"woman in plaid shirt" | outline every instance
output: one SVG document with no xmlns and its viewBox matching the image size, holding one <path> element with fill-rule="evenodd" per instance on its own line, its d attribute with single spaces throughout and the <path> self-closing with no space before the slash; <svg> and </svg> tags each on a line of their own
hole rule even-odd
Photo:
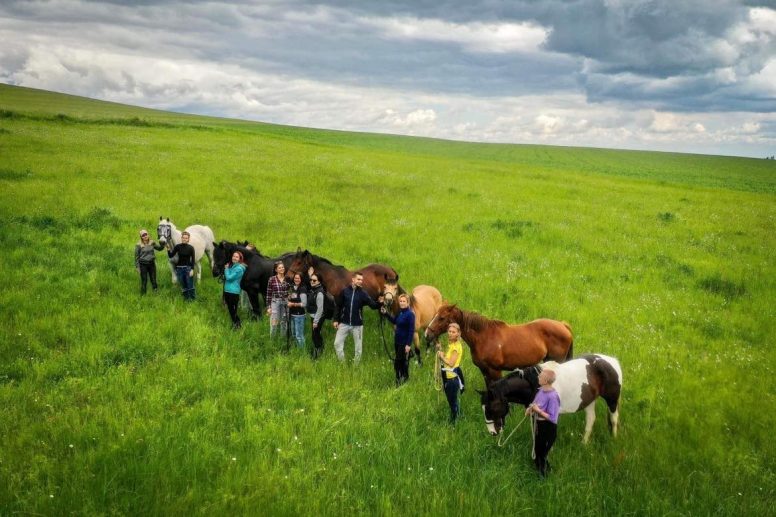
<svg viewBox="0 0 776 517">
<path fill-rule="evenodd" d="M 274 267 L 275 274 L 270 279 L 268 283 L 266 296 L 267 312 L 270 316 L 270 322 L 271 324 L 270 335 L 271 340 L 276 335 L 278 331 L 285 333 L 288 322 L 288 293 L 289 285 L 285 278 L 285 267 L 282 261 L 277 261 Z"/>
</svg>

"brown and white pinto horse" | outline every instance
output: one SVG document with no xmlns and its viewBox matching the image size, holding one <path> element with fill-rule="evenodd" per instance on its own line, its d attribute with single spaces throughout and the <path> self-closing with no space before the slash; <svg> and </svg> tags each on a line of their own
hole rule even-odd
<svg viewBox="0 0 776 517">
<path fill-rule="evenodd" d="M 433 318 L 439 308 L 444 304 L 442 296 L 438 289 L 429 285 L 419 285 L 414 288 L 409 296 L 410 308 L 415 315 L 415 333 L 413 338 L 414 348 L 418 364 L 422 363 L 419 344 L 419 334 L 420 330 L 426 328 Z M 386 309 L 390 310 L 394 316 L 398 313 L 399 307 L 397 298 L 399 294 L 403 294 L 403 289 L 395 282 L 386 282 L 382 293 Z M 430 345 L 427 340 L 426 350 L 428 352 Z"/>
<path fill-rule="evenodd" d="M 573 353 L 573 336 L 570 327 L 567 323 L 548 319 L 539 319 L 528 323 L 515 325 L 496 320 L 492 320 L 474 312 L 465 311 L 454 305 L 447 304 L 440 307 L 425 332 L 426 339 L 433 339 L 446 331 L 449 324 L 454 322 L 460 325 L 462 338 L 469 346 L 474 364 L 481 370 L 487 385 L 501 377 L 502 370 L 508 370 L 535 365 L 546 359 L 564 361 L 571 358 Z"/>
<path fill-rule="evenodd" d="M 351 285 L 352 275 L 357 272 L 363 275 L 363 288 L 371 298 L 376 299 L 380 296 L 386 282 L 398 283 L 399 275 L 392 267 L 381 264 L 370 264 L 352 272 L 343 266 L 333 264 L 327 259 L 313 254 L 307 250 L 297 252 L 287 270 L 287 275 L 291 276 L 295 273 L 301 273 L 305 282 L 309 281 L 309 275 L 312 270 L 320 277 L 321 282 L 329 293 L 337 299 L 342 290 Z"/>
<path fill-rule="evenodd" d="M 619 423 L 619 404 L 622 385 L 622 371 L 618 359 L 600 354 L 590 354 L 560 364 L 548 363 L 515 371 L 508 376 L 493 383 L 484 391 L 480 391 L 486 426 L 492 435 L 499 434 L 503 428 L 505 418 L 509 411 L 509 402 L 520 404 L 527 407 L 533 400 L 539 388 L 538 375 L 544 369 L 553 369 L 557 377 L 553 386 L 558 393 L 561 402 L 560 413 L 571 413 L 586 410 L 586 421 L 583 443 L 588 442 L 595 419 L 595 400 L 600 397 L 606 402 L 609 411 L 608 418 L 611 434 L 616 437 Z"/>
</svg>

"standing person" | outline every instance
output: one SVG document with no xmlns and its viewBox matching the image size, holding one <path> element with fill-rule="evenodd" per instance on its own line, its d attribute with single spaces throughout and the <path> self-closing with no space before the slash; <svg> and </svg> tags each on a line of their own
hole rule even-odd
<svg viewBox="0 0 776 517">
<path fill-rule="evenodd" d="M 183 231 L 181 235 L 182 242 L 176 245 L 174 248 L 170 249 L 170 241 L 168 241 L 168 257 L 173 258 L 176 254 L 178 257 L 178 262 L 176 268 L 176 275 L 182 290 L 184 300 L 189 301 L 194 301 L 196 297 L 193 276 L 194 276 L 195 254 L 195 250 L 189 243 L 190 235 L 188 231 Z"/>
<path fill-rule="evenodd" d="M 224 271 L 225 276 L 223 297 L 228 309 L 232 322 L 232 327 L 234 330 L 241 328 L 241 321 L 238 314 L 238 307 L 240 298 L 241 286 L 241 281 L 247 268 L 244 262 L 243 256 L 241 252 L 235 251 L 232 256 L 231 262 L 227 266 Z"/>
<path fill-rule="evenodd" d="M 458 398 L 459 392 L 463 390 L 462 372 L 460 369 L 460 365 L 463 354 L 462 342 L 460 339 L 460 326 L 456 323 L 450 323 L 447 330 L 449 341 L 446 352 L 441 351 L 441 344 L 437 343 L 437 355 L 441 362 L 445 394 L 450 408 L 450 423 L 454 425 L 460 414 L 460 410 Z"/>
<path fill-rule="evenodd" d="M 268 283 L 266 296 L 267 312 L 270 316 L 270 337 L 271 339 L 280 334 L 286 332 L 288 323 L 288 284 L 285 278 L 285 267 L 282 261 L 277 261 L 274 266 L 275 275 L 271 277 Z"/>
<path fill-rule="evenodd" d="M 317 359 L 322 354 L 324 345 L 321 332 L 326 319 L 331 314 L 326 314 L 325 309 L 325 300 L 326 294 L 323 288 L 316 273 L 311 273 L 309 279 L 311 288 L 308 297 L 307 311 L 312 320 L 312 334 L 313 348 L 311 352 L 313 359 Z"/>
<path fill-rule="evenodd" d="M 408 294 L 401 294 L 398 296 L 399 312 L 395 318 L 382 306 L 381 311 L 391 323 L 395 324 L 395 333 L 394 340 L 395 352 L 394 367 L 397 387 L 400 386 L 409 379 L 408 360 L 415 333 L 415 315 L 410 308 L 410 302 Z"/>
<path fill-rule="evenodd" d="M 306 316 L 305 311 L 308 296 L 306 287 L 302 283 L 302 277 L 301 273 L 295 273 L 293 277 L 293 284 L 290 288 L 288 298 L 288 306 L 291 318 L 293 331 L 298 347 L 303 349 L 305 345 L 304 329 Z"/>
<path fill-rule="evenodd" d="M 533 414 L 535 418 L 534 463 L 541 477 L 545 477 L 550 467 L 547 457 L 555 441 L 557 434 L 557 424 L 560 407 L 559 395 L 552 385 L 555 381 L 556 375 L 553 370 L 543 369 L 539 376 L 539 383 L 541 388 L 536 395 L 532 404 L 526 407 L 525 415 Z"/>
<path fill-rule="evenodd" d="M 155 256 L 155 250 L 160 251 L 164 249 L 163 245 L 150 240 L 147 230 L 141 228 L 140 233 L 140 240 L 135 247 L 135 267 L 140 276 L 141 282 L 140 294 L 143 295 L 147 293 L 147 282 L 149 278 L 154 292 L 157 292 L 158 288 L 156 273 Z"/>
<path fill-rule="evenodd" d="M 337 304 L 338 312 L 334 317 L 333 326 L 337 330 L 334 345 L 337 356 L 342 363 L 345 359 L 344 350 L 344 343 L 348 333 L 353 336 L 355 352 L 354 359 L 355 364 L 359 363 L 362 352 L 363 328 L 363 319 L 362 310 L 365 305 L 375 309 L 379 309 L 384 298 L 380 296 L 377 301 L 372 300 L 362 287 L 363 281 L 363 275 L 357 272 L 353 275 L 350 286 L 344 289 L 340 295 L 340 303 Z"/>
</svg>

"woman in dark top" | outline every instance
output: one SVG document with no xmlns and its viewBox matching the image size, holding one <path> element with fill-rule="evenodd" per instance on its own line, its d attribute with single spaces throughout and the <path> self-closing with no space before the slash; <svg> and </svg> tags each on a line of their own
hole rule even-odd
<svg viewBox="0 0 776 517">
<path fill-rule="evenodd" d="M 409 373 L 408 369 L 409 355 L 415 332 L 415 315 L 409 307 L 410 304 L 408 295 L 404 294 L 400 294 L 398 298 L 399 312 L 395 318 L 388 313 L 384 307 L 380 311 L 384 313 L 388 320 L 395 324 L 395 352 L 394 367 L 397 387 L 400 386 L 409 379 Z"/>
<path fill-rule="evenodd" d="M 178 262 L 176 268 L 176 275 L 181 286 L 183 296 L 186 301 L 194 301 L 196 296 L 193 278 L 195 261 L 195 249 L 189 244 L 190 234 L 184 230 L 181 235 L 182 242 L 178 244 L 173 248 L 168 250 L 169 259 L 178 256 Z"/>
<path fill-rule="evenodd" d="M 305 345 L 304 329 L 305 325 L 305 308 L 307 305 L 307 291 L 305 287 L 302 283 L 302 278 L 300 273 L 295 273 L 293 277 L 293 283 L 289 290 L 288 301 L 289 312 L 291 317 L 292 327 L 294 335 L 298 347 L 303 349 Z"/>
</svg>

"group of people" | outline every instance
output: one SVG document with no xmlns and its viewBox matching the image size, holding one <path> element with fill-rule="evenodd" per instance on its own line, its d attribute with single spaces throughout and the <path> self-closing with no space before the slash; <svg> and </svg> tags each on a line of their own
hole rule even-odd
<svg viewBox="0 0 776 517">
<path fill-rule="evenodd" d="M 334 314 L 328 315 L 324 312 L 326 294 L 317 274 L 313 271 L 309 276 L 310 289 L 304 286 L 301 273 L 294 273 L 290 285 L 286 278 L 284 264 L 276 261 L 273 274 L 268 283 L 266 297 L 267 312 L 270 317 L 270 339 L 274 339 L 292 330 L 294 339 L 301 350 L 305 347 L 305 322 L 308 315 L 311 319 L 313 348 L 311 357 L 318 358 L 323 350 L 322 328 L 329 315 L 336 330 L 334 347 L 338 360 L 345 362 L 344 346 L 348 334 L 354 338 L 354 363 L 358 364 L 362 354 L 363 332 L 363 307 L 379 310 L 395 326 L 394 339 L 394 369 L 396 385 L 400 386 L 409 380 L 409 363 L 415 331 L 415 316 L 410 307 L 410 300 L 408 294 L 400 294 L 397 299 L 399 310 L 395 317 L 383 306 L 383 296 L 374 301 L 362 288 L 363 275 L 357 272 L 353 275 L 350 286 L 344 289 Z M 543 478 L 551 468 L 547 456 L 556 438 L 560 399 L 552 386 L 556 375 L 550 370 L 543 370 L 539 378 L 540 388 L 534 401 L 526 410 L 526 415 L 533 415 L 536 420 L 534 446 L 534 463 Z M 440 363 L 444 390 L 450 410 L 450 423 L 454 425 L 460 415 L 459 395 L 464 389 L 464 377 L 460 366 L 463 356 L 460 325 L 451 322 L 447 329 L 448 345 L 444 351 L 437 342 L 436 353 Z M 223 300 L 228 310 L 234 330 L 242 327 L 238 312 L 242 278 L 247 268 L 242 253 L 235 250 L 224 272 Z M 194 275 L 194 249 L 189 243 L 189 234 L 184 231 L 180 243 L 172 247 L 167 243 L 167 253 L 170 260 L 177 256 L 176 275 L 186 301 L 195 300 Z M 166 247 L 151 240 L 146 230 L 140 230 L 140 239 L 135 248 L 135 265 L 141 279 L 141 295 L 146 293 L 149 278 L 154 292 L 158 289 L 155 262 L 155 251 L 161 251 Z"/>
</svg>

